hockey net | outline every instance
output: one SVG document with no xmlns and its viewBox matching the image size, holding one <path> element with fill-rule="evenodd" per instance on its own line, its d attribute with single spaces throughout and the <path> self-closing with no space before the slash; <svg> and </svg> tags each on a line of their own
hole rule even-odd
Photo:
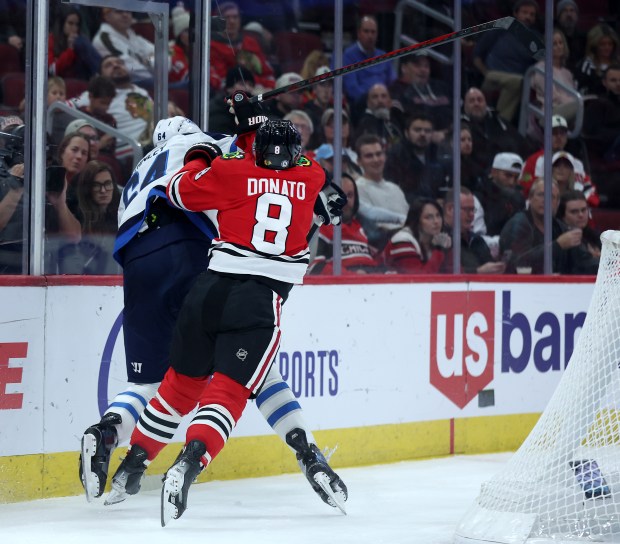
<svg viewBox="0 0 620 544">
<path fill-rule="evenodd" d="M 483 485 L 479 496 L 460 522 L 454 539 L 455 543 L 470 543 L 533 544 L 569 542 L 620 542 L 620 231 L 606 231 L 601 237 L 603 246 L 600 264 L 592 298 L 576 348 L 558 386 L 536 426 L 502 471 Z"/>
</svg>

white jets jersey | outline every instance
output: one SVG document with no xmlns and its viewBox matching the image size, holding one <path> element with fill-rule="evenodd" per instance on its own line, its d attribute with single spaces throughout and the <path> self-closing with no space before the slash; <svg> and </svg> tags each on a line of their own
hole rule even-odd
<svg viewBox="0 0 620 544">
<path fill-rule="evenodd" d="M 183 160 L 187 149 L 195 143 L 204 142 L 212 142 L 219 146 L 224 153 L 236 150 L 236 136 L 204 133 L 190 120 L 180 117 L 159 121 L 153 136 L 153 140 L 156 147 L 139 162 L 124 188 L 118 211 L 118 230 L 114 250 L 114 256 L 120 262 L 118 252 L 138 233 L 146 229 L 145 219 L 150 205 L 155 197 L 166 198 L 166 188 L 173 175 L 183 167 Z M 213 236 L 213 227 L 204 214 L 198 213 L 186 212 L 193 223 L 209 237 Z"/>
</svg>

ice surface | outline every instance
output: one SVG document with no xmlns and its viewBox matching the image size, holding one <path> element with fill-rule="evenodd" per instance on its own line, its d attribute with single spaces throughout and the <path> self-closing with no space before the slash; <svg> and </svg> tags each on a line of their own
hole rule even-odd
<svg viewBox="0 0 620 544">
<path fill-rule="evenodd" d="M 123 542 L 160 544 L 200 542 L 206 544 L 355 544 L 361 543 L 384 544 L 449 544 L 458 521 L 478 494 L 481 483 L 500 470 L 512 454 L 493 454 L 478 456 L 462 456 L 338 470 L 349 489 L 348 516 L 324 504 L 314 493 L 301 473 L 273 477 L 194 484 L 190 490 L 189 507 L 181 519 L 171 521 L 166 528 L 161 528 L 159 518 L 159 490 L 145 491 L 121 504 L 104 508 L 102 501 L 90 504 L 82 496 L 0 505 L 0 542 L 9 544 L 111 544 Z"/>
</svg>

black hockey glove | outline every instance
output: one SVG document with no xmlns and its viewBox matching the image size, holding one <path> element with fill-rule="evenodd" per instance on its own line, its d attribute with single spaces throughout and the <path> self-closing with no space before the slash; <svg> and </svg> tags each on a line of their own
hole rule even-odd
<svg viewBox="0 0 620 544">
<path fill-rule="evenodd" d="M 202 142 L 192 145 L 186 152 L 184 158 L 184 164 L 197 159 L 202 159 L 207 162 L 207 165 L 210 165 L 214 159 L 223 154 L 220 148 L 216 144 L 209 142 Z"/>
<path fill-rule="evenodd" d="M 230 113 L 234 114 L 237 127 L 236 133 L 240 135 L 246 133 L 255 131 L 260 127 L 262 123 L 268 120 L 260 102 L 250 103 L 250 96 L 242 91 L 236 91 L 231 98 L 227 99 L 230 109 Z"/>
<path fill-rule="evenodd" d="M 340 187 L 330 182 L 320 192 L 315 202 L 314 208 L 314 212 L 318 217 L 320 222 L 326 225 L 341 225 L 343 209 L 347 202 L 347 197 Z"/>
</svg>

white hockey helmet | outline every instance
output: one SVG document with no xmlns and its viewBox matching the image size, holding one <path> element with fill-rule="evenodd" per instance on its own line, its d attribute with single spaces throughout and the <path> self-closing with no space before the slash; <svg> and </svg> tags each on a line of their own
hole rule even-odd
<svg viewBox="0 0 620 544">
<path fill-rule="evenodd" d="M 160 120 L 155 128 L 153 135 L 153 143 L 155 147 L 159 147 L 176 135 L 187 135 L 201 133 L 201 129 L 192 121 L 186 117 L 178 116 Z"/>
</svg>

